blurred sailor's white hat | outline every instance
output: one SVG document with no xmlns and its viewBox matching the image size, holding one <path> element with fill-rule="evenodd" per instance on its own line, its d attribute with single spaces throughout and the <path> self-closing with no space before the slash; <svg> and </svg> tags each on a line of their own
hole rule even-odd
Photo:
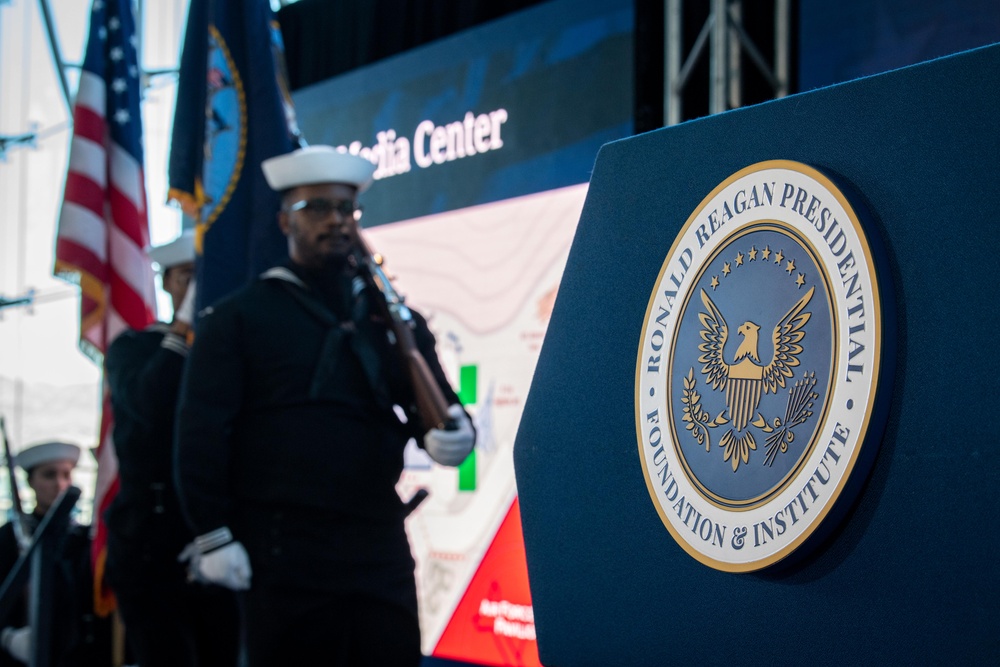
<svg viewBox="0 0 1000 667">
<path fill-rule="evenodd" d="M 362 157 L 339 151 L 331 146 L 316 145 L 301 148 L 289 153 L 264 160 L 261 166 L 268 184 L 273 189 L 279 192 L 299 186 L 322 183 L 341 183 L 355 186 L 361 192 L 368 188 L 372 183 L 375 166 L 368 160 Z"/>
<path fill-rule="evenodd" d="M 170 267 L 185 263 L 194 262 L 196 257 L 194 241 L 194 230 L 184 230 L 176 239 L 165 244 L 154 247 L 148 249 L 149 258 L 158 265 L 160 271 L 164 272 Z"/>
<path fill-rule="evenodd" d="M 15 459 L 16 464 L 27 471 L 39 465 L 56 461 L 65 460 L 73 461 L 74 465 L 79 461 L 81 449 L 77 445 L 55 441 L 30 445 L 16 454 Z"/>
</svg>

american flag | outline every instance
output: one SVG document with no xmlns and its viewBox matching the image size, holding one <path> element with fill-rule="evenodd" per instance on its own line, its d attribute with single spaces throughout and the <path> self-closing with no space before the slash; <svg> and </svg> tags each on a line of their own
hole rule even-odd
<svg viewBox="0 0 1000 667">
<path fill-rule="evenodd" d="M 149 240 L 143 160 L 139 70 L 131 0 L 93 0 L 88 42 L 74 109 L 74 127 L 63 203 L 56 238 L 55 274 L 79 284 L 81 291 L 81 347 L 98 362 L 114 338 L 126 328 L 142 329 L 155 320 L 155 288 L 151 264 L 146 253 Z M 95 578 L 95 600 L 98 612 L 104 615 L 114 609 L 114 599 L 102 581 L 107 532 L 101 516 L 118 490 L 118 466 L 111 437 L 112 421 L 109 392 L 105 383 L 99 444 L 97 449 L 98 471 L 94 499 L 92 552 Z"/>
</svg>

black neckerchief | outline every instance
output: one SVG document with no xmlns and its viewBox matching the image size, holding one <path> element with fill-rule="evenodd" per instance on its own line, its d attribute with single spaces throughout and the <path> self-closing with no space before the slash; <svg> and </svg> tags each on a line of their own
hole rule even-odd
<svg viewBox="0 0 1000 667">
<path fill-rule="evenodd" d="M 369 312 L 367 290 L 357 288 L 355 279 L 343 269 L 311 271 L 292 262 L 285 266 L 272 269 L 261 275 L 265 279 L 275 279 L 311 315 L 328 328 L 310 385 L 309 397 L 314 400 L 324 395 L 328 381 L 334 376 L 337 361 L 345 344 L 359 361 L 380 408 L 391 408 L 391 402 L 383 374 L 382 359 L 370 340 Z"/>
</svg>

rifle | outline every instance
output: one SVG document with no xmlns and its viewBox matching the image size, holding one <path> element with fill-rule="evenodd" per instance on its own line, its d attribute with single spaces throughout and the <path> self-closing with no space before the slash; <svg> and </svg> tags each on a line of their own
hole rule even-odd
<svg viewBox="0 0 1000 667">
<path fill-rule="evenodd" d="M 416 405 L 424 430 L 447 428 L 452 421 L 447 412 L 448 404 L 431 370 L 416 344 L 414 333 L 415 322 L 411 312 L 404 302 L 404 298 L 396 291 L 382 267 L 382 257 L 372 251 L 361 235 L 358 225 L 353 225 L 353 233 L 355 240 L 356 258 L 364 280 L 384 298 L 376 300 L 393 333 L 395 345 L 407 369 L 415 395 Z"/>
<path fill-rule="evenodd" d="M 0 434 L 3 440 L 5 459 L 9 474 L 9 483 L 12 506 L 16 516 L 14 521 L 13 528 L 19 550 L 23 552 L 30 540 L 25 524 L 26 520 L 22 505 L 15 471 L 14 458 L 11 452 L 4 417 L 0 416 Z"/>
</svg>

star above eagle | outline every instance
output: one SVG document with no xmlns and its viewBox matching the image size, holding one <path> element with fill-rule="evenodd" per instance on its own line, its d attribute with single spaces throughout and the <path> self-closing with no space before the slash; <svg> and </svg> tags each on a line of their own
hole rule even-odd
<svg viewBox="0 0 1000 667">
<path fill-rule="evenodd" d="M 735 329 L 743 338 L 737 349 L 732 364 L 725 361 L 724 354 L 729 335 L 729 328 L 723 315 L 705 290 L 701 289 L 701 298 L 706 310 L 698 315 L 702 326 L 698 361 L 703 364 L 701 371 L 714 391 L 725 389 L 727 411 L 732 427 L 720 440 L 720 445 L 725 447 L 725 460 L 730 460 L 735 473 L 740 463 L 748 463 L 750 450 L 756 450 L 756 443 L 752 432 L 745 430 L 752 420 L 764 393 L 775 393 L 786 385 L 786 380 L 792 378 L 803 350 L 802 342 L 806 334 L 804 328 L 812 314 L 805 310 L 814 294 L 815 287 L 811 287 L 774 326 L 771 337 L 773 353 L 768 364 L 762 366 L 758 352 L 760 325 L 748 320 Z"/>
</svg>

